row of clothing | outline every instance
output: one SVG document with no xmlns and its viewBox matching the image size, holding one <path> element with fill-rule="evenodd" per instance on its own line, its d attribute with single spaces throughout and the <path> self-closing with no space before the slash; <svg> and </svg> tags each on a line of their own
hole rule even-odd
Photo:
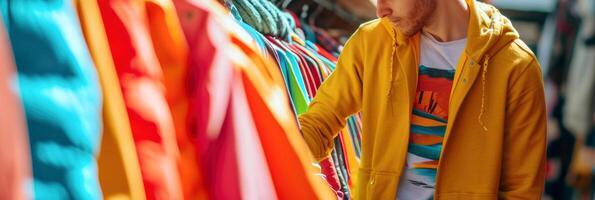
<svg viewBox="0 0 595 200">
<path fill-rule="evenodd" d="M 240 24 L 256 41 L 262 54 L 272 57 L 279 67 L 290 99 L 295 117 L 306 112 L 310 103 L 315 96 L 317 90 L 325 79 L 330 75 L 335 68 L 337 60 L 337 56 L 342 48 L 340 44 L 322 30 L 316 27 L 314 23 L 298 18 L 296 14 L 290 11 L 282 11 L 276 8 L 263 10 L 258 13 L 248 12 L 244 9 L 236 9 L 236 5 L 245 3 L 236 0 L 226 2 L 226 5 Z M 345 128 L 340 132 L 335 140 L 334 147 L 330 157 L 319 162 L 323 175 L 339 199 L 350 199 L 353 186 L 359 165 L 359 157 L 361 150 L 361 115 L 355 115 L 348 118 Z M 288 35 L 276 35 L 268 34 L 263 36 L 258 29 L 263 26 L 257 20 L 243 20 L 242 16 L 250 18 L 254 15 L 263 16 L 267 15 L 278 16 L 287 15 L 294 26 Z M 250 1 L 254 6 L 268 7 L 265 5 L 258 5 L 259 1 Z M 278 14 L 262 13 L 263 12 L 279 12 Z M 261 1 L 261 4 L 271 4 L 267 1 Z M 239 8 L 246 5 L 238 5 Z"/>
<path fill-rule="evenodd" d="M 0 122 L 7 134 L 1 134 L 0 172 L 2 177 L 0 199 L 296 199 L 322 199 L 349 198 L 359 163 L 361 122 L 359 116 L 350 117 L 347 127 L 338 135 L 332 157 L 316 164 L 300 134 L 296 116 L 305 112 L 318 87 L 334 69 L 340 47 L 320 30 L 294 19 L 297 26 L 289 39 L 263 34 L 230 13 L 233 4 L 229 3 L 227 8 L 214 0 L 138 0 L 64 1 L 60 0 L 36 1 L 7 0 L 0 3 L 0 62 L 5 66 L 0 69 L 0 106 L 3 111 Z M 323 46 L 317 44 L 320 38 L 327 40 Z"/>
</svg>

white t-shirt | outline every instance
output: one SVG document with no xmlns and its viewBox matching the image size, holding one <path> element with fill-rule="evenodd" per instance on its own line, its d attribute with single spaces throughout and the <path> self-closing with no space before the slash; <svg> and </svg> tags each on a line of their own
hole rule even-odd
<svg viewBox="0 0 595 200">
<path fill-rule="evenodd" d="M 412 115 L 410 134 L 406 165 L 401 177 L 397 198 L 399 200 L 420 200 L 433 199 L 435 188 L 435 182 L 436 170 L 442 147 L 442 140 L 445 131 L 448 118 L 448 107 L 450 95 L 450 91 L 452 87 L 452 81 L 458 60 L 466 45 L 467 40 L 463 39 L 449 42 L 439 42 L 432 36 L 426 33 L 422 33 L 420 43 L 420 61 L 418 82 Z"/>
<path fill-rule="evenodd" d="M 435 39 L 431 34 L 423 32 L 420 38 L 420 49 L 421 53 L 420 64 L 431 68 L 442 69 L 447 70 L 456 69 L 459 58 L 461 54 L 464 50 L 467 42 L 466 38 L 458 40 L 446 42 L 440 42 Z"/>
</svg>

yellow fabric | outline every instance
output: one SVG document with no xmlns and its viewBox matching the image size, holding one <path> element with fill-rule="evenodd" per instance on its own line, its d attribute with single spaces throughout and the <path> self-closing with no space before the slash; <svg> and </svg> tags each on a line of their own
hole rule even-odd
<svg viewBox="0 0 595 200">
<path fill-rule="evenodd" d="M 470 21 L 467 34 L 468 44 L 458 63 L 450 99 L 449 118 L 438 168 L 435 199 L 539 199 L 542 193 L 545 174 L 546 119 L 543 86 L 540 67 L 534 55 L 520 39 L 509 21 L 493 7 L 473 0 L 467 0 L 470 10 Z M 333 139 L 345 124 L 345 118 L 351 114 L 362 111 L 362 156 L 354 193 L 356 199 L 394 199 L 406 157 L 413 100 L 417 83 L 419 60 L 419 34 L 408 38 L 400 33 L 387 19 L 378 19 L 362 25 L 347 43 L 339 59 L 337 69 L 321 86 L 308 111 L 299 118 L 304 137 L 314 156 L 320 160 L 328 156 L 333 147 Z"/>
<path fill-rule="evenodd" d="M 103 109 L 103 122 L 104 122 L 102 142 L 98 160 L 99 179 L 103 193 L 105 199 L 113 200 L 120 199 L 132 199 L 137 200 L 146 198 L 144 191 L 140 168 L 132 136 L 131 130 L 122 95 L 117 74 L 113 62 L 99 9 L 96 1 L 80 0 L 75 0 L 85 38 L 97 69 L 102 88 L 104 106 Z"/>
</svg>

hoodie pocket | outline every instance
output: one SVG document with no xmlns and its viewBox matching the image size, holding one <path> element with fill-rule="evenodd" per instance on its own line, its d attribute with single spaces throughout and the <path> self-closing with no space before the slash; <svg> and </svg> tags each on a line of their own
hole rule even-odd
<svg viewBox="0 0 595 200">
<path fill-rule="evenodd" d="M 396 197 L 397 186 L 399 179 L 398 173 L 386 172 L 367 169 L 360 169 L 359 173 L 360 179 L 359 183 L 366 185 L 361 185 L 358 189 L 355 194 L 355 199 L 365 199 L 369 200 L 384 199 L 395 199 Z"/>
</svg>

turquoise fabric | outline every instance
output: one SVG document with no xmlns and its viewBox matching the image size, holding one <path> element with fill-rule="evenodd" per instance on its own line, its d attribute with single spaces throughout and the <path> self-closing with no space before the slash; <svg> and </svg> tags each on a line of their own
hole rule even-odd
<svg viewBox="0 0 595 200">
<path fill-rule="evenodd" d="M 100 142 L 101 118 L 101 96 L 96 72 L 83 37 L 76 12 L 71 1 L 57 0 L 5 0 L 0 2 L 0 6 L 10 39 L 18 72 L 18 80 L 27 119 L 33 171 L 33 190 L 35 199 L 81 199 L 90 200 L 102 198 L 97 176 L 96 156 Z"/>
<path fill-rule="evenodd" d="M 292 75 L 292 78 L 294 78 L 298 85 L 301 93 L 306 97 L 308 103 L 310 102 L 309 100 L 306 87 L 304 80 L 304 77 L 301 72 L 298 60 L 299 60 L 299 57 L 289 50 L 285 51 L 285 52 L 290 62 L 289 66 L 291 70 L 290 71 Z"/>
<path fill-rule="evenodd" d="M 238 20 L 238 24 L 245 30 L 250 34 L 251 38 L 253 38 L 256 42 L 262 55 L 267 55 L 266 45 L 264 39 L 262 35 L 249 25 L 243 22 L 239 21 Z"/>
<path fill-rule="evenodd" d="M 295 109 L 297 116 L 307 111 L 307 108 L 310 102 L 307 96 L 303 79 L 296 60 L 291 60 L 296 58 L 291 54 L 276 46 L 275 45 L 275 50 L 281 61 L 279 64 L 282 72 L 286 81 L 286 84 L 289 90 L 289 94 L 294 104 Z"/>
</svg>

